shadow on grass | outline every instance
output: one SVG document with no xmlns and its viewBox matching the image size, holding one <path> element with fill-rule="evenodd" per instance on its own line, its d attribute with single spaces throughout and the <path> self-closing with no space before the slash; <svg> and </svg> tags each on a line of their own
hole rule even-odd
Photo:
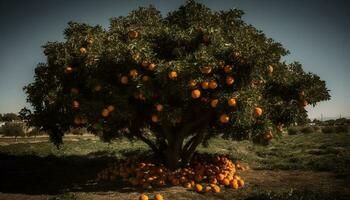
<svg viewBox="0 0 350 200">
<path fill-rule="evenodd" d="M 111 191 L 126 192 L 135 191 L 135 188 L 129 188 L 124 186 L 121 181 L 111 182 L 96 182 L 97 173 L 109 166 L 112 163 L 118 162 L 117 158 L 108 151 L 101 151 L 82 156 L 71 155 L 73 156 L 53 156 L 41 157 L 33 155 L 27 155 L 17 156 L 4 154 L 0 154 L 0 192 L 7 193 L 38 194 L 51 194 L 49 195 L 59 194 L 63 192 L 74 192 L 81 191 L 85 192 L 104 191 Z M 130 152 L 131 151 L 122 152 L 123 157 L 140 156 L 148 153 L 137 150 Z"/>
</svg>

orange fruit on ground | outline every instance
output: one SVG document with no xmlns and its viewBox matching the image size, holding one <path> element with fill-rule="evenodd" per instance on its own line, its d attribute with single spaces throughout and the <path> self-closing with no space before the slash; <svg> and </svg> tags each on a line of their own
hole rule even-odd
<svg viewBox="0 0 350 200">
<path fill-rule="evenodd" d="M 197 83 L 196 80 L 193 79 L 189 81 L 189 86 L 192 87 L 196 86 Z"/>
<path fill-rule="evenodd" d="M 145 75 L 142 77 L 142 81 L 147 81 L 151 78 L 149 76 Z"/>
<path fill-rule="evenodd" d="M 210 103 L 211 107 L 213 108 L 217 107 L 217 106 L 219 102 L 219 100 L 217 99 L 213 99 Z"/>
<path fill-rule="evenodd" d="M 157 123 L 160 121 L 159 116 L 155 114 L 154 113 L 151 117 L 152 122 Z"/>
<path fill-rule="evenodd" d="M 190 182 L 186 182 L 188 183 L 184 183 L 184 187 L 190 189 L 188 188 L 192 188 L 192 186 Z"/>
<path fill-rule="evenodd" d="M 153 63 L 152 63 L 148 65 L 148 69 L 151 71 L 154 71 L 156 67 L 157 66 Z"/>
<path fill-rule="evenodd" d="M 128 77 L 124 75 L 124 76 L 121 77 L 121 83 L 125 85 L 128 84 Z"/>
<path fill-rule="evenodd" d="M 192 98 L 196 99 L 200 97 L 201 95 L 201 94 L 200 90 L 196 89 L 194 90 L 192 90 L 191 94 Z"/>
<path fill-rule="evenodd" d="M 163 196 L 162 195 L 158 193 L 158 195 L 157 193 L 154 197 L 154 200 L 163 200 Z"/>
<path fill-rule="evenodd" d="M 148 200 L 149 199 L 147 195 L 145 194 L 141 194 L 140 198 L 138 199 L 141 200 Z"/>
<path fill-rule="evenodd" d="M 136 78 L 138 75 L 138 71 L 135 69 L 133 69 L 129 71 L 129 75 L 133 78 Z"/>
<path fill-rule="evenodd" d="M 225 178 L 222 180 L 222 184 L 226 186 L 228 186 L 230 183 L 229 179 Z"/>
<path fill-rule="evenodd" d="M 216 89 L 218 86 L 217 82 L 215 80 L 211 80 L 213 81 L 210 81 L 209 86 L 210 89 Z"/>
<path fill-rule="evenodd" d="M 208 89 L 209 87 L 209 82 L 205 81 L 201 83 L 201 87 L 204 89 Z"/>
<path fill-rule="evenodd" d="M 220 117 L 220 122 L 223 123 L 228 123 L 230 119 L 228 115 L 226 114 L 222 114 Z"/>
<path fill-rule="evenodd" d="M 74 100 L 73 102 L 72 100 L 72 108 L 77 109 L 80 107 L 80 103 L 78 101 Z"/>
<path fill-rule="evenodd" d="M 113 112 L 115 108 L 113 105 L 109 105 L 107 108 L 107 109 L 109 112 Z"/>
<path fill-rule="evenodd" d="M 196 184 L 195 186 L 195 190 L 198 192 L 202 192 L 203 190 L 203 186 L 200 184 Z"/>
<path fill-rule="evenodd" d="M 227 76 L 226 79 L 226 84 L 228 85 L 232 85 L 234 82 L 234 78 L 231 76 Z"/>
<path fill-rule="evenodd" d="M 155 107 L 158 112 L 161 112 L 163 109 L 163 105 L 161 104 L 156 104 Z"/>
<path fill-rule="evenodd" d="M 231 107 L 235 107 L 237 104 L 236 99 L 234 98 L 230 98 L 228 101 L 228 105 Z"/>
<path fill-rule="evenodd" d="M 262 108 L 258 107 L 256 107 L 255 110 L 255 114 L 257 117 L 262 115 L 263 111 Z"/>
<path fill-rule="evenodd" d="M 244 183 L 245 185 L 244 180 L 240 179 L 239 181 L 238 179 L 238 183 L 239 187 L 244 187 Z"/>
<path fill-rule="evenodd" d="M 219 186 L 215 184 L 211 184 L 212 191 L 215 193 L 219 193 L 220 191 L 220 187 Z"/>
<path fill-rule="evenodd" d="M 73 72 L 73 68 L 70 66 L 68 66 L 66 67 L 64 72 L 67 74 L 72 73 Z"/>
<path fill-rule="evenodd" d="M 133 31 L 129 31 L 128 35 L 130 39 L 135 39 L 139 38 L 140 34 L 139 32 L 132 30 Z"/>
<path fill-rule="evenodd" d="M 212 72 L 212 68 L 209 66 L 205 67 L 201 67 L 200 70 L 203 74 L 210 74 Z"/>
<path fill-rule="evenodd" d="M 88 51 L 86 49 L 82 47 L 82 48 L 79 49 L 79 52 L 82 54 L 84 54 Z"/>
<path fill-rule="evenodd" d="M 168 75 L 169 77 L 169 78 L 173 80 L 177 78 L 177 72 L 175 71 L 171 71 L 171 73 L 170 71 Z"/>
<path fill-rule="evenodd" d="M 232 70 L 232 66 L 228 65 L 227 64 L 224 68 L 224 72 L 226 73 L 230 73 Z"/>
<path fill-rule="evenodd" d="M 273 66 L 272 65 L 268 65 L 268 69 L 267 69 L 269 74 L 272 74 L 274 69 L 273 70 Z"/>
<path fill-rule="evenodd" d="M 108 109 L 104 108 L 106 109 L 102 109 L 101 113 L 102 117 L 108 117 L 109 115 L 109 113 Z"/>
<path fill-rule="evenodd" d="M 238 181 L 237 179 L 233 179 L 230 183 L 231 188 L 236 189 L 238 189 L 239 188 Z"/>
</svg>

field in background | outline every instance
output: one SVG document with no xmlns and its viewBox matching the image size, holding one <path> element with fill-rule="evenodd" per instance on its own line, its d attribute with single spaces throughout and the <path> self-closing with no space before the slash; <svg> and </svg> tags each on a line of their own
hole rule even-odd
<svg viewBox="0 0 350 200">
<path fill-rule="evenodd" d="M 168 199 L 284 199 L 345 199 L 349 197 L 350 179 L 350 135 L 346 133 L 335 133 L 331 134 L 317 133 L 286 135 L 272 141 L 271 145 L 265 146 L 257 146 L 247 141 L 228 141 L 215 137 L 208 148 L 199 147 L 200 152 L 229 154 L 233 159 L 249 164 L 251 170 L 240 172 L 247 183 L 247 187 L 242 190 L 234 191 L 226 189 L 221 194 L 209 194 L 203 195 L 178 187 L 163 188 L 154 190 L 162 193 Z M 26 199 L 30 198 L 37 199 L 94 199 L 135 199 L 140 192 L 148 192 L 152 195 L 153 191 L 132 188 L 124 185 L 119 182 L 109 183 L 110 182 L 97 183 L 95 179 L 98 172 L 119 159 L 127 157 L 144 155 L 149 153 L 147 147 L 141 142 L 131 142 L 124 139 L 118 140 L 111 143 L 102 143 L 94 137 L 86 137 L 72 136 L 67 138 L 60 150 L 50 143 L 36 138 L 36 143 L 27 143 L 11 144 L 0 138 L 0 195 L 0 199 Z"/>
</svg>

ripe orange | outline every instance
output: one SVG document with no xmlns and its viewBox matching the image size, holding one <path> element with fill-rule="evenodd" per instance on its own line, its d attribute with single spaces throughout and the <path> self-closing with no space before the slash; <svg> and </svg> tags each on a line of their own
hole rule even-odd
<svg viewBox="0 0 350 200">
<path fill-rule="evenodd" d="M 130 39 L 135 39 L 139 38 L 140 34 L 139 32 L 132 30 L 133 31 L 129 31 L 128 35 Z"/>
<path fill-rule="evenodd" d="M 255 114 L 257 117 L 261 116 L 263 112 L 262 108 L 258 107 L 256 107 L 255 110 Z"/>
<path fill-rule="evenodd" d="M 143 82 L 144 81 L 147 81 L 151 78 L 149 76 L 145 75 L 142 77 Z"/>
<path fill-rule="evenodd" d="M 135 69 L 133 69 L 129 71 L 129 75 L 133 78 L 136 78 L 138 75 L 138 71 Z"/>
<path fill-rule="evenodd" d="M 244 180 L 240 179 L 239 178 L 238 183 L 239 187 L 244 187 Z"/>
<path fill-rule="evenodd" d="M 74 100 L 73 102 L 72 100 L 72 108 L 77 109 L 80 107 L 80 103 L 78 101 Z"/>
<path fill-rule="evenodd" d="M 67 66 L 65 69 L 65 73 L 68 74 L 73 72 L 73 68 L 71 66 Z"/>
<path fill-rule="evenodd" d="M 204 89 L 208 89 L 209 87 L 209 82 L 205 81 L 201 83 L 201 87 Z"/>
<path fill-rule="evenodd" d="M 223 123 L 228 123 L 230 119 L 228 115 L 226 114 L 222 114 L 220 117 L 220 122 Z"/>
<path fill-rule="evenodd" d="M 230 186 L 234 189 L 238 189 L 239 188 L 238 181 L 237 179 L 233 179 L 230 183 Z"/>
<path fill-rule="evenodd" d="M 264 137 L 265 140 L 271 140 L 273 137 L 273 135 L 271 131 L 270 131 L 266 133 L 265 133 L 263 137 Z"/>
<path fill-rule="evenodd" d="M 81 54 L 85 54 L 87 52 L 86 48 L 83 48 L 83 47 L 79 49 L 79 51 Z"/>
<path fill-rule="evenodd" d="M 228 85 L 232 85 L 234 82 L 234 78 L 231 76 L 227 76 L 226 79 L 226 84 Z"/>
<path fill-rule="evenodd" d="M 177 72 L 175 71 L 171 71 L 171 73 L 170 71 L 168 75 L 169 77 L 169 78 L 173 80 L 177 78 Z"/>
<path fill-rule="evenodd" d="M 189 86 L 192 87 L 196 86 L 197 83 L 196 80 L 193 79 L 189 81 Z"/>
<path fill-rule="evenodd" d="M 154 200 L 163 200 L 163 196 L 161 194 L 157 194 L 154 196 Z"/>
<path fill-rule="evenodd" d="M 151 63 L 148 65 L 148 69 L 151 71 L 154 71 L 156 67 L 157 66 L 153 63 Z"/>
<path fill-rule="evenodd" d="M 128 84 L 128 77 L 124 75 L 124 76 L 121 77 L 121 83 L 125 85 Z"/>
<path fill-rule="evenodd" d="M 158 112 L 161 112 L 163 109 L 163 105 L 161 104 L 156 104 L 155 107 Z"/>
<path fill-rule="evenodd" d="M 203 186 L 200 184 L 196 184 L 195 186 L 195 190 L 198 192 L 202 192 L 203 190 Z"/>
<path fill-rule="evenodd" d="M 232 70 L 232 66 L 228 65 L 227 64 L 224 68 L 224 72 L 226 73 L 230 73 Z"/>
<path fill-rule="evenodd" d="M 220 191 L 220 187 L 219 186 L 215 184 L 211 184 L 212 191 L 215 193 L 219 193 Z"/>
<path fill-rule="evenodd" d="M 230 98 L 228 101 L 228 105 L 231 107 L 235 107 L 237 104 L 236 99 L 234 98 Z"/>
<path fill-rule="evenodd" d="M 109 105 L 107 108 L 107 109 L 109 112 L 113 112 L 115 108 L 113 105 Z"/>
<path fill-rule="evenodd" d="M 154 113 L 151 117 L 152 122 L 157 123 L 160 121 L 159 116 L 155 114 Z"/>
<path fill-rule="evenodd" d="M 200 90 L 196 89 L 194 90 L 192 90 L 191 94 L 192 98 L 197 99 L 201 96 L 201 94 Z"/>
<path fill-rule="evenodd" d="M 213 108 L 217 107 L 217 105 L 219 102 L 219 100 L 217 99 L 213 99 L 210 104 L 212 108 Z"/>
<path fill-rule="evenodd" d="M 108 109 L 104 108 L 105 109 L 102 109 L 101 113 L 102 117 L 108 117 L 109 116 L 109 112 Z"/>
<path fill-rule="evenodd" d="M 149 199 L 147 195 L 145 194 L 141 194 L 140 198 L 138 199 L 141 200 L 148 200 Z"/>
<path fill-rule="evenodd" d="M 210 81 L 209 86 L 210 89 L 216 89 L 218 86 L 217 82 L 215 80 L 211 80 L 213 81 Z"/>
</svg>

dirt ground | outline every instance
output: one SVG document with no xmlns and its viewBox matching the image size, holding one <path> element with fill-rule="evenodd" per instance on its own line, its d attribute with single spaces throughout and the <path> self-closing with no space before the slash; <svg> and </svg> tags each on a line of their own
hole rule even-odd
<svg viewBox="0 0 350 200">
<path fill-rule="evenodd" d="M 335 176 L 335 174 L 327 172 L 297 171 L 271 170 L 247 170 L 239 173 L 246 181 L 246 185 L 244 189 L 237 190 L 227 189 L 223 189 L 222 193 L 214 194 L 210 193 L 206 194 L 198 194 L 192 191 L 188 191 L 182 187 L 174 187 L 164 188 L 146 191 L 142 191 L 127 187 L 109 191 L 97 192 L 78 192 L 62 194 L 57 197 L 57 195 L 35 194 L 24 194 L 0 193 L 0 199 L 3 200 L 32 200 L 37 199 L 41 200 L 48 199 L 73 199 L 96 200 L 109 200 L 114 199 L 133 200 L 137 199 L 141 192 L 148 193 L 151 197 L 156 193 L 162 193 L 165 199 L 215 199 L 247 199 L 254 189 L 259 188 L 260 190 L 284 192 L 293 191 L 302 191 L 306 190 L 314 192 L 325 191 L 341 194 L 344 199 L 350 197 L 349 184 L 346 180 Z"/>
</svg>

